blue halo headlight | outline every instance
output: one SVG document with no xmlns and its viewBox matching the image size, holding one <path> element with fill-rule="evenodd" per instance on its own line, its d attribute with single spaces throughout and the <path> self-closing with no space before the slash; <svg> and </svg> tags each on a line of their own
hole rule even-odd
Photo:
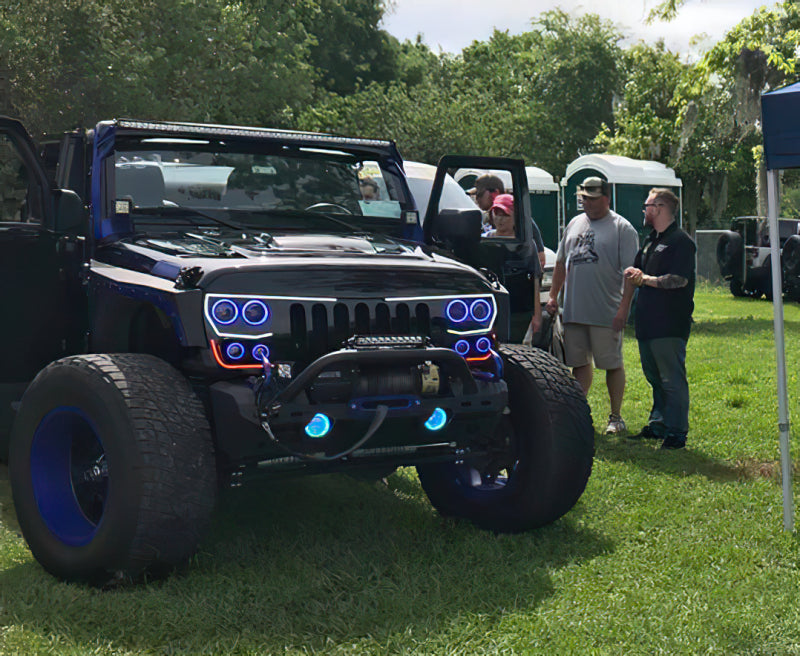
<svg viewBox="0 0 800 656">
<path fill-rule="evenodd" d="M 237 342 L 233 342 L 228 344 L 225 351 L 228 358 L 232 360 L 239 360 L 244 356 L 245 352 L 245 348 L 241 343 Z"/>
<path fill-rule="evenodd" d="M 446 425 L 448 418 L 447 413 L 443 408 L 436 407 L 428 419 L 424 423 L 425 428 L 431 431 L 437 431 L 442 429 Z"/>
<path fill-rule="evenodd" d="M 267 305 L 260 300 L 250 300 L 242 307 L 242 316 L 246 323 L 252 326 L 260 325 L 266 322 L 269 317 L 269 309 Z"/>
<path fill-rule="evenodd" d="M 469 308 L 464 300 L 456 299 L 447 304 L 446 311 L 446 315 L 449 320 L 455 323 L 460 323 L 466 320 L 469 315 Z"/>
<path fill-rule="evenodd" d="M 468 341 L 463 339 L 459 339 L 454 345 L 454 349 L 459 355 L 464 356 L 468 353 L 470 349 L 470 345 Z"/>
<path fill-rule="evenodd" d="M 489 352 L 491 348 L 491 342 L 489 338 L 484 336 L 479 338 L 476 342 L 475 345 L 477 351 L 484 354 Z"/>
<path fill-rule="evenodd" d="M 252 350 L 252 356 L 257 362 L 262 362 L 264 358 L 269 358 L 270 352 L 269 348 L 265 345 L 261 344 L 257 344 Z"/>
<path fill-rule="evenodd" d="M 483 322 L 489 319 L 492 313 L 492 308 L 489 302 L 484 299 L 477 299 L 470 305 L 470 314 L 473 319 L 478 322 Z"/>
<path fill-rule="evenodd" d="M 218 323 L 224 325 L 229 325 L 236 321 L 238 314 L 238 307 L 234 302 L 228 299 L 221 299 L 212 306 L 211 314 L 213 319 Z"/>
<path fill-rule="evenodd" d="M 310 437 L 316 439 L 321 438 L 328 434 L 332 427 L 332 423 L 329 417 L 322 413 L 316 413 L 304 428 L 305 433 Z"/>
</svg>

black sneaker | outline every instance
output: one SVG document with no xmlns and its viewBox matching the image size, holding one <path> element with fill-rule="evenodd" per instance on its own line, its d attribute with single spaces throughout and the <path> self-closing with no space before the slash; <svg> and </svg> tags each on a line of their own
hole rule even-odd
<svg viewBox="0 0 800 656">
<path fill-rule="evenodd" d="M 686 444 L 686 436 L 667 435 L 664 440 L 660 448 L 663 449 L 669 449 L 673 450 L 685 448 Z"/>
<path fill-rule="evenodd" d="M 662 436 L 655 433 L 649 424 L 643 427 L 639 432 L 634 434 L 628 435 L 628 439 L 637 440 L 644 439 L 662 439 Z"/>
</svg>

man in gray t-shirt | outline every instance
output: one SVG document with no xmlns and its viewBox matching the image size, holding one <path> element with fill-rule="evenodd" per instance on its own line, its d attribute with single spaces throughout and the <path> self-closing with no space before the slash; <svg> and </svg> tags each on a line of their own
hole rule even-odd
<svg viewBox="0 0 800 656">
<path fill-rule="evenodd" d="M 639 248 L 638 233 L 626 219 L 610 210 L 608 182 L 598 177 L 589 177 L 577 188 L 585 211 L 571 220 L 559 245 L 547 309 L 551 316 L 558 312 L 558 294 L 564 287 L 563 314 L 566 364 L 573 368 L 573 373 L 587 395 L 592 383 L 594 366 L 605 370 L 611 410 L 606 434 L 618 434 L 627 430 L 620 413 L 626 383 L 622 353 L 622 337 L 632 298 L 632 288 L 626 290 L 623 284 L 623 272 L 634 260 Z"/>
</svg>

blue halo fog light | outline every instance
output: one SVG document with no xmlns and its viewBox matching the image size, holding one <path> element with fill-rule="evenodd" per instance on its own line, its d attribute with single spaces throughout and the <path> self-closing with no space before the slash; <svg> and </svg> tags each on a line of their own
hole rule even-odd
<svg viewBox="0 0 800 656">
<path fill-rule="evenodd" d="M 214 320 L 223 325 L 228 325 L 236 321 L 238 314 L 238 308 L 235 303 L 227 299 L 221 299 L 214 304 L 211 311 L 212 316 Z"/>
<path fill-rule="evenodd" d="M 466 320 L 469 314 L 469 309 L 466 303 L 463 300 L 457 299 L 449 303 L 446 308 L 446 315 L 453 323 L 460 323 Z"/>
<path fill-rule="evenodd" d="M 436 407 L 424 424 L 425 428 L 431 431 L 437 431 L 442 429 L 446 425 L 448 417 L 447 418 L 447 413 L 443 408 Z"/>
<path fill-rule="evenodd" d="M 266 322 L 269 317 L 269 309 L 267 305 L 259 300 L 250 300 L 242 307 L 242 315 L 246 323 L 253 326 L 261 325 Z"/>
<path fill-rule="evenodd" d="M 252 351 L 252 357 L 260 363 L 264 358 L 269 358 L 270 352 L 269 348 L 262 344 L 257 344 Z"/>
<path fill-rule="evenodd" d="M 455 343 L 454 348 L 459 355 L 464 356 L 468 353 L 470 349 L 470 345 L 468 341 L 463 339 L 460 339 Z"/>
<path fill-rule="evenodd" d="M 316 439 L 321 438 L 328 434 L 332 427 L 332 423 L 329 417 L 322 413 L 316 413 L 304 428 L 305 433 L 310 437 Z"/>
<path fill-rule="evenodd" d="M 491 341 L 486 337 L 480 337 L 476 342 L 475 346 L 477 351 L 481 353 L 488 353 L 491 348 Z"/>
<path fill-rule="evenodd" d="M 245 348 L 241 343 L 237 342 L 233 342 L 228 344 L 226 348 L 226 354 L 229 359 L 234 360 L 239 360 L 244 356 L 245 352 Z"/>
<path fill-rule="evenodd" d="M 488 301 L 481 299 L 477 299 L 470 305 L 470 314 L 475 321 L 482 322 L 490 318 L 492 309 Z"/>
</svg>

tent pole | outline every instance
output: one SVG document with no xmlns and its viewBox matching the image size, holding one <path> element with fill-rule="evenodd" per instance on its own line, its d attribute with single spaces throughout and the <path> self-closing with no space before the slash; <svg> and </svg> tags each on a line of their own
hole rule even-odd
<svg viewBox="0 0 800 656">
<path fill-rule="evenodd" d="M 774 331 L 776 350 L 780 444 L 783 502 L 783 510 L 784 530 L 793 532 L 794 526 L 791 473 L 791 463 L 789 443 L 789 428 L 787 381 L 785 355 L 784 321 L 781 266 L 778 219 L 778 176 L 776 170 L 767 170 L 768 217 L 770 237 L 773 292 Z"/>
</svg>

